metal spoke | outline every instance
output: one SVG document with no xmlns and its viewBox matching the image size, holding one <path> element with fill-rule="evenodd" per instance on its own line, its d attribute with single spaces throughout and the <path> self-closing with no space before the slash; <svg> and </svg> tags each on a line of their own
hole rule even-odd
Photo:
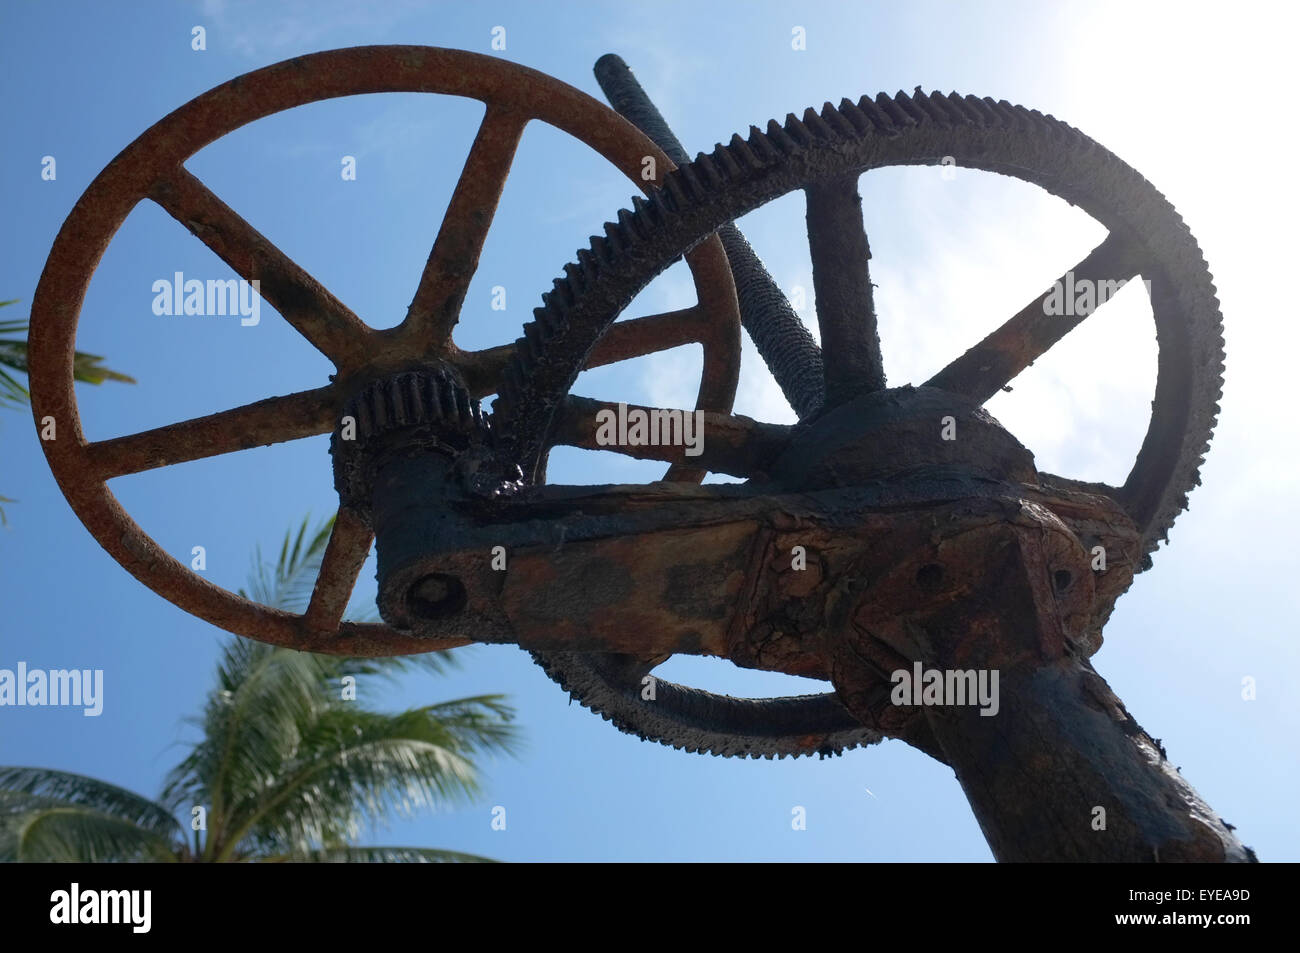
<svg viewBox="0 0 1300 953">
<path fill-rule="evenodd" d="M 700 341 L 707 331 L 702 322 L 706 318 L 697 306 L 613 323 L 593 348 L 583 368 L 590 369 Z M 463 355 L 461 366 L 471 393 L 479 398 L 495 392 L 506 365 L 514 353 L 516 345 L 512 343 Z"/>
<path fill-rule="evenodd" d="M 327 433 L 335 426 L 335 400 L 332 386 L 275 397 L 244 406 L 134 434 L 88 444 L 85 449 L 89 464 L 102 480 L 266 445 Z"/>
<path fill-rule="evenodd" d="M 1050 296 L 1060 293 L 1064 304 L 1073 304 L 1068 291 L 1084 282 L 1122 282 L 1133 278 L 1140 270 L 1135 249 L 1112 233 L 1086 257 L 1058 279 L 1055 285 L 1041 294 L 998 328 L 925 383 L 930 386 L 962 394 L 982 405 L 1086 318 L 1088 314 L 1049 314 L 1046 306 Z"/>
<path fill-rule="evenodd" d="M 870 254 L 857 187 L 857 173 L 809 185 L 805 190 L 807 201 L 807 224 L 826 389 L 825 408 L 829 409 L 861 393 L 883 389 L 885 378 L 867 264 Z"/>
<path fill-rule="evenodd" d="M 457 321 L 464 298 L 474 273 L 520 138 L 529 117 L 489 104 L 450 202 L 403 325 L 414 333 L 419 346 L 425 349 L 445 345 Z"/>
<path fill-rule="evenodd" d="M 363 362 L 371 330 L 356 315 L 183 167 L 179 167 L 156 182 L 149 197 L 202 241 L 246 281 L 257 281 L 260 295 L 294 327 L 341 370 Z"/>
<path fill-rule="evenodd" d="M 371 531 L 353 510 L 342 506 L 338 512 L 322 560 L 321 566 L 307 610 L 304 615 L 304 623 L 308 631 L 331 633 L 337 631 L 363 565 L 368 555 L 373 538 Z"/>
<path fill-rule="evenodd" d="M 595 450 L 608 450 L 638 459 L 661 460 L 679 467 L 724 473 L 741 477 L 750 477 L 763 472 L 768 464 L 787 444 L 791 427 L 756 421 L 745 416 L 697 411 L 676 411 L 633 405 L 624 405 L 630 420 L 633 412 L 688 415 L 696 412 L 701 425 L 693 434 L 700 434 L 699 455 L 686 456 L 684 444 L 632 445 L 625 443 L 602 444 L 597 442 L 598 427 L 597 414 L 606 410 L 618 417 L 620 404 L 569 395 L 558 412 L 551 443 Z M 660 417 L 657 424 L 661 440 L 665 417 Z"/>
<path fill-rule="evenodd" d="M 697 306 L 613 323 L 594 347 L 585 365 L 586 370 L 700 341 L 707 331 L 702 324 L 703 315 Z"/>
</svg>

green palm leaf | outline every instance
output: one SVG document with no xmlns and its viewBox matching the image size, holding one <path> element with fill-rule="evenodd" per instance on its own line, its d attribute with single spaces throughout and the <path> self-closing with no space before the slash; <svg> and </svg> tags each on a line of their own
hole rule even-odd
<svg viewBox="0 0 1300 953">
<path fill-rule="evenodd" d="M 56 770 L 27 767 L 0 767 L 0 861 L 115 861 L 175 859 L 182 846 L 183 833 L 178 821 L 164 806 L 122 788 L 85 776 Z"/>
<path fill-rule="evenodd" d="M 224 642 L 213 688 L 201 713 L 187 720 L 201 734 L 167 777 L 159 802 L 89 778 L 36 768 L 0 768 L 0 860 L 156 860 L 372 862 L 479 862 L 486 859 L 447 850 L 401 847 L 359 847 L 354 843 L 364 830 L 424 810 L 465 803 L 481 792 L 475 760 L 482 755 L 516 753 L 520 742 L 513 709 L 499 694 L 459 698 L 392 714 L 375 711 L 362 702 L 365 686 L 419 667 L 438 672 L 450 664 L 442 657 L 350 659 L 299 652 L 244 639 Z M 252 598 L 291 611 L 302 611 L 308 601 L 334 521 L 312 525 L 310 517 L 286 535 L 274 566 L 257 557 L 248 592 Z M 206 809 L 207 825 L 190 852 L 179 817 L 188 817 L 198 805 Z M 343 699 L 339 679 L 354 676 L 357 698 Z"/>
<path fill-rule="evenodd" d="M 28 322 L 23 320 L 0 321 L 0 408 L 26 406 L 31 400 L 27 389 L 11 371 L 26 375 L 28 371 Z M 105 357 L 75 351 L 73 367 L 74 380 L 97 385 L 109 380 L 135 384 L 134 378 L 102 366 Z M 7 526 L 7 519 L 2 505 L 0 505 L 0 527 Z M 0 301 L 0 308 L 17 303 L 18 299 Z M 17 501 L 0 495 L 0 504 Z"/>
<path fill-rule="evenodd" d="M 477 855 L 447 850 L 430 848 L 373 846 L 369 847 L 345 846 L 316 851 L 304 856 L 265 857 L 262 862 L 293 861 L 306 861 L 322 863 L 497 863 L 498 861 Z"/>
<path fill-rule="evenodd" d="M 28 371 L 28 344 L 26 339 L 29 328 L 28 322 L 21 320 L 0 321 L 0 406 L 11 405 L 25 405 L 29 399 L 28 390 L 5 368 L 25 375 Z M 137 383 L 132 377 L 103 366 L 104 357 L 79 351 L 74 354 L 73 372 L 75 381 L 97 385 L 109 380 L 127 383 Z M 17 303 L 18 298 L 0 302 L 0 308 Z"/>
</svg>

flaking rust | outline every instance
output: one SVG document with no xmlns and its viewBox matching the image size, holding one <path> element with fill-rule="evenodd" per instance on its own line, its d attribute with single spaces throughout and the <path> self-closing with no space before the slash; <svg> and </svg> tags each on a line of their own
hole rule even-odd
<svg viewBox="0 0 1300 953">
<path fill-rule="evenodd" d="M 135 577 L 184 609 L 228 630 L 277 645 L 350 656 L 399 655 L 501 641 L 526 647 L 552 679 L 622 730 L 684 750 L 745 757 L 825 756 L 896 737 L 953 768 L 997 857 L 1010 860 L 1253 860 L 1177 772 L 1089 664 L 1111 612 L 1185 505 L 1213 430 L 1222 375 L 1221 316 L 1201 250 L 1171 205 L 1133 169 L 1064 122 L 1001 100 L 921 92 L 846 100 L 733 137 L 692 161 L 619 58 L 602 57 L 596 74 L 617 112 L 558 80 L 490 56 L 411 46 L 354 48 L 304 56 L 242 76 L 180 107 L 133 142 L 89 185 L 54 242 L 32 306 L 30 373 L 34 418 L 54 417 L 62 437 L 41 444 L 63 492 L 92 535 Z M 1141 275 L 1149 290 L 1161 357 L 1151 422 L 1132 471 L 1121 487 L 1075 481 L 1038 471 L 1032 456 L 982 406 L 1091 313 L 1057 315 L 1049 289 L 921 385 L 887 385 L 876 321 L 858 176 L 875 168 L 944 162 L 1019 177 L 1077 205 L 1108 228 L 1109 237 L 1062 278 L 1114 284 Z M 487 109 L 401 324 L 376 332 L 183 168 L 184 160 L 231 129 L 289 108 L 342 95 L 418 91 L 477 98 Z M 92 273 L 118 226 L 141 199 L 156 202 L 249 282 L 336 367 L 325 386 L 141 433 L 89 443 L 81 432 L 71 365 L 79 311 Z M 201 579 L 138 528 L 106 487 L 112 477 L 328 432 L 341 505 L 308 609 L 300 616 L 253 603 Z M 607 159 L 645 190 L 565 266 L 515 343 L 466 353 L 451 338 L 518 143 L 532 120 L 558 127 Z M 804 192 L 821 351 L 732 221 L 794 190 Z M 703 347 L 695 409 L 643 408 L 570 394 L 581 371 L 690 343 Z M 653 669 L 676 653 L 720 657 L 744 667 L 822 679 L 832 690 L 787 698 L 736 699 L 655 679 Z M 640 486 L 547 485 L 547 454 L 557 445 L 609 450 L 668 464 L 663 480 Z M 801 420 L 795 426 L 766 423 L 733 413 L 743 323 Z M 652 279 L 684 256 L 698 301 L 685 309 L 615 322 Z M 697 440 L 612 438 L 599 422 L 629 412 L 698 422 Z M 342 615 L 373 541 L 377 552 L 381 625 L 343 622 Z M 918 689 L 899 702 L 898 673 L 1000 692 L 980 709 Z M 740 484 L 700 484 L 709 472 L 743 478 Z M 498 394 L 490 415 L 477 401 Z M 1108 826 L 1089 826 L 1101 806 Z"/>
</svg>

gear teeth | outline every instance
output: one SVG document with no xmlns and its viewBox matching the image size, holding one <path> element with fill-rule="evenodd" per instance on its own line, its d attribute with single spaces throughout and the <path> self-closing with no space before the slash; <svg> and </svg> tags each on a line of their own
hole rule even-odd
<svg viewBox="0 0 1300 953">
<path fill-rule="evenodd" d="M 775 738 L 764 735 L 737 735 L 698 727 L 703 708 L 685 714 L 688 725 L 680 724 L 681 714 L 671 714 L 657 724 L 645 725 L 640 720 L 642 707 L 635 689 L 613 684 L 601 673 L 569 653 L 550 654 L 532 651 L 531 656 L 549 678 L 558 683 L 571 702 L 577 702 L 624 734 L 633 735 L 643 742 L 663 745 L 692 754 L 772 760 L 841 754 L 846 750 L 877 744 L 883 739 L 879 734 L 865 727 L 844 728 L 827 726 L 816 733 L 823 743 L 811 748 L 803 734 Z M 722 698 L 722 704 L 734 703 L 741 700 Z M 691 695 L 703 694 L 686 689 Z"/>
<path fill-rule="evenodd" d="M 1065 138 L 1064 129 L 1064 124 L 1057 121 L 1049 114 L 1045 114 L 1036 109 L 1029 109 L 1029 114 L 1032 124 L 1042 129 L 1054 140 L 1059 141 Z"/>
<path fill-rule="evenodd" d="M 983 129 L 988 123 L 988 117 L 978 100 L 973 97 L 963 97 L 954 92 L 945 97 L 944 104 L 950 113 L 959 117 L 958 119 Z"/>
<path fill-rule="evenodd" d="M 980 102 L 988 116 L 991 124 L 1004 128 L 1013 125 L 1015 120 L 1013 114 L 1004 108 L 1000 102 L 990 97 L 981 97 Z"/>
<path fill-rule="evenodd" d="M 700 152 L 691 165 L 702 173 L 710 191 L 720 189 L 725 183 L 724 179 L 710 156 Z"/>
<path fill-rule="evenodd" d="M 631 210 L 621 208 L 617 214 L 618 224 L 624 239 L 625 246 L 629 246 L 645 238 L 644 227 Z M 636 205 L 636 197 L 632 203 Z"/>
<path fill-rule="evenodd" d="M 382 382 L 381 389 L 376 392 L 376 405 L 379 409 L 377 416 L 382 418 L 382 426 L 391 427 L 400 423 L 402 418 L 399 384 L 395 379 Z"/>
<path fill-rule="evenodd" d="M 967 110 L 978 116 L 983 126 L 995 126 L 999 124 L 993 101 L 980 98 L 973 95 L 967 95 L 961 98 Z"/>
<path fill-rule="evenodd" d="M 836 141 L 839 137 L 836 132 L 818 113 L 813 107 L 808 107 L 802 117 L 802 123 L 814 140 L 823 143 Z"/>
<path fill-rule="evenodd" d="M 355 423 L 355 428 L 357 432 L 368 432 L 374 429 L 375 423 L 372 411 L 368 405 L 362 404 L 353 408 L 346 410 L 344 416 L 352 416 Z"/>
<path fill-rule="evenodd" d="M 568 282 L 565 278 L 557 278 L 553 280 L 553 287 L 550 293 L 550 301 L 546 303 L 549 305 L 558 304 L 564 307 L 571 307 L 574 302 L 574 296 Z"/>
<path fill-rule="evenodd" d="M 701 199 L 707 194 L 705 184 L 701 181 L 698 171 L 692 164 L 688 163 L 678 169 L 683 187 L 691 202 Z"/>
<path fill-rule="evenodd" d="M 433 387 L 433 400 L 430 402 L 437 416 L 442 419 L 448 419 L 452 416 L 453 408 L 452 401 L 445 387 Z"/>
<path fill-rule="evenodd" d="M 831 129 L 833 138 L 837 140 L 857 138 L 858 130 L 854 125 L 840 110 L 829 102 L 826 102 L 820 114 L 820 120 Z"/>
<path fill-rule="evenodd" d="M 921 117 L 919 121 L 941 124 L 945 123 L 946 117 L 933 109 L 930 100 L 930 95 L 924 92 L 919 87 L 909 96 L 905 97 L 917 114 Z M 900 98 L 905 95 L 900 93 Z"/>
<path fill-rule="evenodd" d="M 745 168 L 753 170 L 761 169 L 763 162 L 746 141 L 737 134 L 733 134 L 728 147 L 729 153 Z"/>
<path fill-rule="evenodd" d="M 889 113 L 885 111 L 876 100 L 864 95 L 858 102 L 857 107 L 863 114 L 875 127 L 879 131 L 887 135 L 894 136 L 899 135 L 898 124 Z M 887 100 L 883 93 L 876 98 Z"/>
<path fill-rule="evenodd" d="M 767 132 L 767 141 L 781 154 L 786 157 L 800 150 L 798 145 L 774 119 L 769 121 Z"/>
<path fill-rule="evenodd" d="M 888 118 L 892 126 L 896 128 L 915 125 L 915 120 L 909 115 L 892 99 L 886 94 L 882 92 L 875 98 L 875 104 Z"/>
<path fill-rule="evenodd" d="M 409 408 L 417 408 L 432 403 L 427 399 L 430 388 L 423 387 L 423 377 L 413 374 L 408 379 L 406 396 Z"/>
<path fill-rule="evenodd" d="M 813 144 L 814 138 L 809 129 L 792 113 L 788 113 L 784 125 L 784 130 L 797 144 L 801 149 Z"/>
<path fill-rule="evenodd" d="M 471 400 L 467 392 L 462 388 L 454 388 L 452 392 L 456 409 L 456 419 L 464 426 L 474 425 L 475 421 L 475 409 L 471 404 Z"/>
<path fill-rule="evenodd" d="M 915 101 L 936 122 L 945 127 L 949 127 L 961 123 L 964 118 L 961 114 L 950 111 L 949 107 L 943 96 L 936 91 L 917 97 Z"/>
<path fill-rule="evenodd" d="M 712 155 L 713 160 L 721 169 L 724 178 L 734 179 L 743 174 L 743 169 L 733 156 L 727 147 L 719 143 L 715 145 Z"/>
<path fill-rule="evenodd" d="M 589 236 L 589 245 L 591 253 L 597 262 L 607 265 L 612 261 L 612 254 L 607 241 L 604 236 L 598 235 Z"/>
<path fill-rule="evenodd" d="M 603 227 L 606 239 L 607 262 L 611 263 L 614 259 L 622 254 L 628 244 L 619 225 L 612 222 L 606 222 Z"/>
<path fill-rule="evenodd" d="M 523 363 L 522 357 L 521 340 L 517 339 L 515 343 L 516 347 L 516 354 L 520 356 L 521 360 L 510 362 L 507 366 L 504 377 L 506 383 L 513 389 L 520 389 L 523 383 L 522 376 L 522 369 L 520 365 Z"/>
<path fill-rule="evenodd" d="M 598 279 L 600 271 L 598 257 L 589 249 L 580 249 L 577 253 L 578 264 L 581 270 L 581 277 L 585 287 L 593 283 Z M 599 241 L 598 237 L 592 241 Z"/>
<path fill-rule="evenodd" d="M 411 447 L 428 446 L 450 454 L 456 452 L 453 448 L 490 441 L 492 433 L 477 403 L 453 374 L 443 367 L 404 371 L 387 378 L 371 381 L 346 402 L 342 416 L 351 416 L 355 422 L 355 438 L 343 442 L 336 428 L 329 447 L 334 460 L 334 483 L 344 505 L 355 506 L 361 513 L 368 513 L 376 466 L 384 453 L 395 449 L 402 453 L 409 439 Z M 380 439 L 395 434 L 396 443 Z"/>
<path fill-rule="evenodd" d="M 572 297 L 575 302 L 585 289 L 586 283 L 580 264 L 569 262 L 564 266 L 565 282 Z"/>
<path fill-rule="evenodd" d="M 665 175 L 663 189 L 669 202 L 671 202 L 677 212 L 681 213 L 691 204 L 682 185 L 682 176 L 677 169 Z"/>
<path fill-rule="evenodd" d="M 897 106 L 918 125 L 928 122 L 929 118 L 923 110 L 904 92 L 900 90 L 895 96 L 894 100 Z"/>
<path fill-rule="evenodd" d="M 1007 118 L 1007 124 L 1009 128 L 1021 129 L 1029 125 L 1027 111 L 1015 106 L 1004 99 L 997 101 L 996 106 Z"/>
<path fill-rule="evenodd" d="M 606 241 L 597 250 L 601 293 L 617 298 L 624 274 L 640 276 L 643 265 L 659 264 L 690 235 L 680 227 L 662 236 L 655 226 L 683 215 L 694 222 L 695 202 L 733 210 L 761 200 L 763 192 L 782 192 L 795 178 L 808 175 L 807 149 L 845 169 L 858 162 L 883 164 L 902 155 L 913 161 L 932 161 L 937 147 L 953 134 L 950 151 L 1012 175 L 1021 173 L 1070 202 L 1094 196 L 1103 207 L 1124 199 L 1117 218 L 1137 230 L 1151 220 L 1149 240 L 1175 271 L 1191 273 L 1195 243 L 1162 196 L 1102 147 L 1055 118 L 998 100 L 919 91 L 914 94 L 881 95 L 804 112 L 802 121 L 791 113 L 782 124 L 773 119 L 764 130 L 751 126 L 747 140 L 739 135 L 662 179 L 663 186 L 648 202 L 639 196 L 605 229 Z M 506 371 L 497 408 L 508 439 L 527 445 L 539 417 L 528 407 L 547 406 L 550 385 L 577 357 L 567 352 L 598 339 L 600 330 L 589 314 L 571 315 L 565 300 L 579 292 L 591 295 L 592 275 L 566 267 L 564 288 L 548 292 L 536 314 L 541 330 L 526 330 Z M 1208 281 L 1193 280 L 1173 294 L 1194 326 L 1188 367 L 1194 379 L 1197 418 L 1186 427 L 1175 474 L 1159 486 L 1142 488 L 1144 569 L 1150 566 L 1149 553 L 1166 540 L 1178 506 L 1186 506 L 1186 488 L 1200 484 L 1199 472 L 1219 408 L 1206 412 L 1206 396 L 1222 394 L 1213 381 L 1222 373 L 1222 339 L 1209 330 L 1218 308 Z M 712 734 L 654 717 L 647 723 L 633 710 L 601 715 L 622 729 L 685 750 L 773 758 L 813 753 L 782 740 Z M 591 692 L 602 684 L 583 676 L 574 697 L 600 712 Z M 563 348 L 548 344 L 553 329 L 563 329 Z M 897 141 L 898 148 L 879 149 L 885 139 Z"/>
<path fill-rule="evenodd" d="M 876 127 L 867 116 L 859 107 L 846 97 L 841 100 L 837 111 L 854 131 L 855 135 L 865 135 L 874 132 Z"/>
<path fill-rule="evenodd" d="M 371 409 L 371 416 L 377 431 L 387 428 L 392 425 L 391 406 L 387 401 L 382 399 L 382 394 L 377 392 L 375 400 L 369 402 Z"/>
<path fill-rule="evenodd" d="M 549 309 L 539 309 L 535 314 L 534 323 L 540 328 L 543 340 L 550 344 L 558 335 L 564 323 L 557 313 Z"/>
<path fill-rule="evenodd" d="M 661 224 L 660 217 L 654 213 L 654 206 L 639 194 L 632 198 L 633 212 L 633 221 L 643 229 L 640 233 L 642 237 L 649 237 L 649 228 Z"/>
<path fill-rule="evenodd" d="M 672 210 L 664 203 L 662 191 L 657 191 L 648 197 L 646 207 L 648 215 L 656 227 L 662 227 L 673 214 Z"/>
<path fill-rule="evenodd" d="M 769 165 L 782 160 L 782 155 L 766 134 L 755 126 L 751 126 L 749 137 L 747 141 L 752 150 L 759 159 L 763 166 Z"/>
<path fill-rule="evenodd" d="M 524 336 L 530 346 L 535 354 L 538 347 L 543 344 L 541 327 L 538 322 L 531 322 L 524 326 Z"/>
<path fill-rule="evenodd" d="M 515 380 L 521 385 L 525 375 L 533 372 L 536 361 L 529 342 L 526 336 L 522 336 L 515 341 L 515 354 L 518 359 L 507 366 L 515 372 Z"/>
</svg>

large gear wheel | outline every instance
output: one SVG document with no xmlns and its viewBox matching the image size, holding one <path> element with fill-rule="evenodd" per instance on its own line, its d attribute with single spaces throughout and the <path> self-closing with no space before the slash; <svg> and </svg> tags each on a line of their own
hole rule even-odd
<svg viewBox="0 0 1300 953">
<path fill-rule="evenodd" d="M 51 249 L 32 304 L 29 372 L 34 422 L 56 421 L 60 438 L 40 441 L 52 472 L 77 516 L 108 553 L 143 583 L 181 608 L 232 632 L 280 646 L 331 654 L 368 657 L 429 652 L 467 645 L 468 638 L 425 639 L 391 626 L 342 618 L 374 537 L 365 514 L 364 463 L 338 434 L 341 417 L 360 415 L 363 443 L 372 425 L 405 424 L 439 433 L 454 417 L 451 403 L 435 415 L 431 397 L 452 394 L 422 375 L 441 367 L 456 374 L 455 417 L 463 428 L 474 412 L 468 402 L 494 392 L 510 346 L 463 351 L 452 337 L 519 143 L 529 123 L 544 123 L 582 143 L 647 189 L 645 158 L 662 172 L 673 164 L 651 141 L 602 103 L 554 78 L 497 57 L 432 47 L 374 46 L 319 52 L 264 67 L 209 90 L 153 124 L 97 175 L 69 214 Z M 376 93 L 426 93 L 481 101 L 484 113 L 403 321 L 381 331 L 359 317 L 187 169 L 191 156 L 233 130 L 285 110 L 340 97 Z M 131 434 L 93 441 L 84 437 L 74 385 L 74 351 L 80 312 L 92 275 L 119 227 L 136 206 L 147 201 L 167 212 L 245 281 L 335 367 L 326 385 Z M 333 431 L 341 460 L 338 486 L 342 498 L 312 597 L 302 615 L 253 602 L 206 579 L 148 535 L 121 506 L 108 485 L 114 478 Z M 704 362 L 696 406 L 713 412 L 731 409 L 741 348 L 737 307 L 723 248 L 716 239 L 693 250 L 686 260 L 699 298 L 695 307 L 625 322 L 587 361 L 593 368 L 681 344 L 700 343 Z M 705 473 L 682 465 L 669 478 L 699 481 Z M 392 395 L 369 389 L 376 380 L 387 387 L 411 371 Z"/>
<path fill-rule="evenodd" d="M 650 667 L 635 657 L 599 653 L 533 652 L 533 657 L 548 675 L 585 706 L 627 733 L 694 753 L 763 758 L 818 754 L 824 757 L 881 741 L 884 736 L 855 719 L 832 693 L 755 699 L 722 696 L 657 678 L 653 700 L 645 699 L 643 678 Z"/>
<path fill-rule="evenodd" d="M 1083 277 L 1149 279 L 1159 352 L 1158 377 L 1150 426 L 1132 471 L 1121 488 L 1040 474 L 1043 484 L 1106 493 L 1122 506 L 1141 531 L 1143 567 L 1188 501 L 1216 420 L 1224 367 L 1221 318 L 1210 274 L 1195 240 L 1171 204 L 1137 172 L 1090 138 L 1053 117 L 999 100 L 917 93 L 849 101 L 757 128 L 668 175 L 661 190 L 618 215 L 566 271 L 567 280 L 544 298 L 512 359 L 492 415 L 497 435 L 528 474 L 544 459 L 556 416 L 587 355 L 629 301 L 658 273 L 720 227 L 797 188 L 808 191 L 810 242 L 823 340 L 851 340 L 864 310 L 851 307 L 853 293 L 871 294 L 845 264 L 855 250 L 866 248 L 856 188 L 857 175 L 882 166 L 951 164 L 1003 174 L 1031 182 L 1085 210 L 1110 230 L 1110 237 L 1071 271 Z M 879 739 L 872 731 L 852 730 L 833 695 L 792 699 L 737 699 L 659 683 L 655 702 L 641 702 L 633 689 L 650 662 L 631 665 L 623 657 L 539 652 L 541 666 L 583 704 L 633 734 L 680 748 L 726 755 L 775 756 L 823 753 Z M 1045 322 L 1041 297 L 926 383 L 982 404 L 1080 321 L 1057 317 Z M 883 388 L 883 374 L 865 385 L 851 378 L 854 354 L 826 349 L 827 407 L 861 390 Z M 847 207 L 857 218 L 856 232 L 848 223 Z"/>
</svg>

